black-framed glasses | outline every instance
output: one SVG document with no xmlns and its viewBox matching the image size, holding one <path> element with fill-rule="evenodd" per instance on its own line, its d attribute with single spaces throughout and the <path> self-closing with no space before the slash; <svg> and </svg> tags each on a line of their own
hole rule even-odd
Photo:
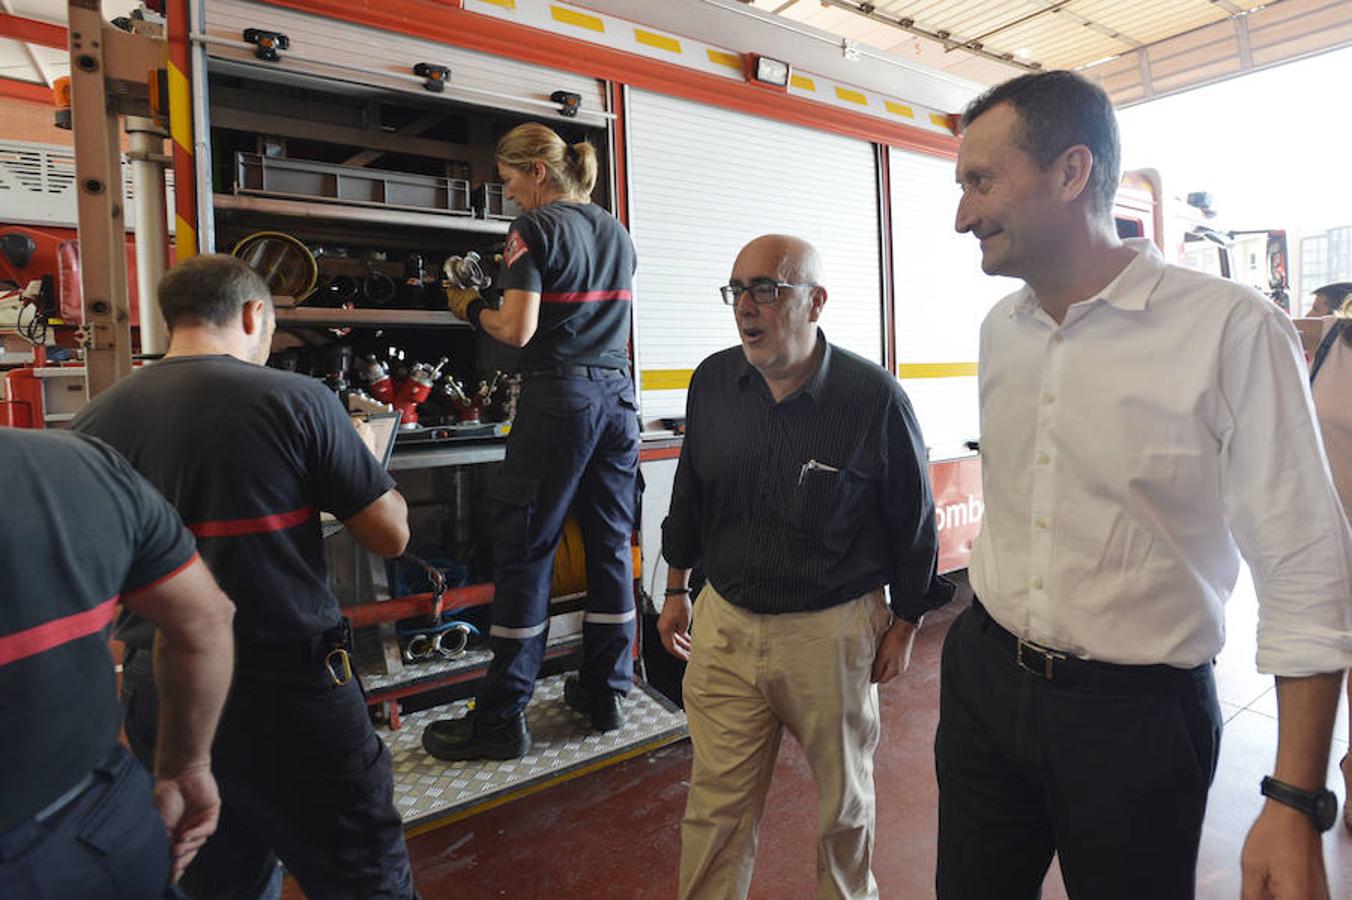
<svg viewBox="0 0 1352 900">
<path fill-rule="evenodd" d="M 784 288 L 813 287 L 813 283 L 795 283 L 776 281 L 769 278 L 754 278 L 747 285 L 734 280 L 718 289 L 725 305 L 735 305 L 739 297 L 745 292 L 749 291 L 755 304 L 764 305 L 775 303 L 778 299 L 780 290 Z"/>
</svg>

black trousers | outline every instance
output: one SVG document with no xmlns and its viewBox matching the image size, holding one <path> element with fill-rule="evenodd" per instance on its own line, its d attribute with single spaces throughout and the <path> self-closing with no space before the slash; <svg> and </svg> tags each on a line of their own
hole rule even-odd
<svg viewBox="0 0 1352 900">
<path fill-rule="evenodd" d="M 96 900 L 123 898 L 182 898 L 182 894 L 168 882 L 171 869 L 170 847 L 163 821 L 153 805 L 151 778 L 119 744 L 93 772 L 88 785 L 58 810 L 23 823 L 0 835 L 0 897 Z"/>
<path fill-rule="evenodd" d="M 1016 659 L 1016 641 L 975 602 L 952 623 L 942 653 L 940 716 L 935 749 L 940 794 L 937 887 L 940 900 L 1037 898 L 1054 853 L 1058 856 L 1067 891 L 1072 900 L 1168 900 L 1194 897 L 1196 860 L 1207 795 L 1217 762 L 1222 722 L 1210 664 L 1189 671 L 1158 666 L 1120 666 L 1071 660 L 1055 666 L 1049 680 L 1040 660 L 1026 654 L 1024 667 Z"/>
<path fill-rule="evenodd" d="M 263 895 L 274 877 L 278 856 L 309 898 L 408 898 L 415 895 L 401 820 L 393 804 L 391 755 L 373 729 L 357 682 L 335 687 L 320 660 L 295 657 L 264 658 L 241 651 L 235 679 L 212 750 L 212 768 L 222 795 L 222 822 L 184 875 L 179 886 L 192 898 L 254 898 Z M 158 704 L 149 667 L 150 653 L 138 652 L 124 667 L 123 698 L 129 742 L 144 764 L 152 761 Z"/>
</svg>

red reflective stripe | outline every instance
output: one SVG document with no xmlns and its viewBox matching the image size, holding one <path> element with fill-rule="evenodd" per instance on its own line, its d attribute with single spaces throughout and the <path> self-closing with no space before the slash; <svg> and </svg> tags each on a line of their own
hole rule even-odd
<svg viewBox="0 0 1352 900">
<path fill-rule="evenodd" d="M 616 290 L 612 291 L 560 292 L 546 292 L 541 294 L 541 301 L 547 303 L 579 303 L 618 300 L 628 301 L 632 300 L 632 292 L 625 290 Z"/>
<path fill-rule="evenodd" d="M 293 511 L 255 518 L 202 522 L 189 525 L 189 529 L 197 538 L 230 537 L 276 532 L 287 529 L 308 521 L 314 513 L 314 507 L 308 506 Z"/>
<path fill-rule="evenodd" d="M 146 584 L 125 590 L 123 595 L 129 595 L 149 590 L 173 578 L 185 570 L 200 559 L 199 555 L 195 551 L 188 560 L 178 567 Z"/>
<path fill-rule="evenodd" d="M 0 638 L 0 667 L 51 649 L 71 641 L 97 633 L 113 620 L 119 596 L 115 596 L 94 608 L 58 619 Z"/>
</svg>

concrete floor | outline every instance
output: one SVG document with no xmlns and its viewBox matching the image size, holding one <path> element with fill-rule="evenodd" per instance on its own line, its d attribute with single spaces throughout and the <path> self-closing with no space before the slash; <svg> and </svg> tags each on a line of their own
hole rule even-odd
<svg viewBox="0 0 1352 900">
<path fill-rule="evenodd" d="M 627 900 L 674 897 L 679 853 L 679 827 L 690 764 L 688 741 L 409 839 L 417 887 L 424 898 L 575 898 Z M 878 834 L 874 868 L 883 898 L 933 897 L 937 790 L 933 768 L 932 741 L 938 714 L 938 657 L 945 632 L 962 605 L 957 603 L 927 619 L 908 673 L 881 690 L 884 735 L 877 754 Z M 1261 805 L 1258 783 L 1269 772 L 1275 752 L 1277 728 L 1273 681 L 1254 672 L 1255 599 L 1245 577 L 1228 608 L 1229 643 L 1217 666 L 1219 693 L 1227 720 L 1218 772 L 1211 794 L 1200 854 L 1198 896 L 1202 898 L 1239 897 L 1239 852 L 1248 828 Z M 759 900 L 813 898 L 815 877 L 814 788 L 802 751 L 786 736 L 767 805 L 751 896 Z M 1352 834 L 1340 825 L 1324 837 L 1333 897 L 1352 897 Z M 1344 793 L 1336 762 L 1347 749 L 1348 729 L 1345 707 L 1336 730 L 1328 783 L 1340 796 Z M 1054 865 L 1043 896 L 1050 900 L 1067 897 Z M 301 896 L 292 884 L 287 896 Z"/>
</svg>

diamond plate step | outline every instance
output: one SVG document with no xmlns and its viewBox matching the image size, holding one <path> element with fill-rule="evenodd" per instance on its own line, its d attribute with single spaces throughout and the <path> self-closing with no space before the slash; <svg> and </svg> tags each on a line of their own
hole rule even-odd
<svg viewBox="0 0 1352 900">
<path fill-rule="evenodd" d="M 468 710 L 467 700 L 406 715 L 399 731 L 382 733 L 393 758 L 395 803 L 407 827 L 421 831 L 465 817 L 473 813 L 682 739 L 687 733 L 685 714 L 647 686 L 636 685 L 625 702 L 626 722 L 622 729 L 603 734 L 593 731 L 585 717 L 566 706 L 563 697 L 564 674 L 540 680 L 526 716 L 535 742 L 531 753 L 521 759 L 506 761 L 443 762 L 427 754 L 420 745 L 424 727 L 437 719 L 462 716 Z"/>
</svg>

